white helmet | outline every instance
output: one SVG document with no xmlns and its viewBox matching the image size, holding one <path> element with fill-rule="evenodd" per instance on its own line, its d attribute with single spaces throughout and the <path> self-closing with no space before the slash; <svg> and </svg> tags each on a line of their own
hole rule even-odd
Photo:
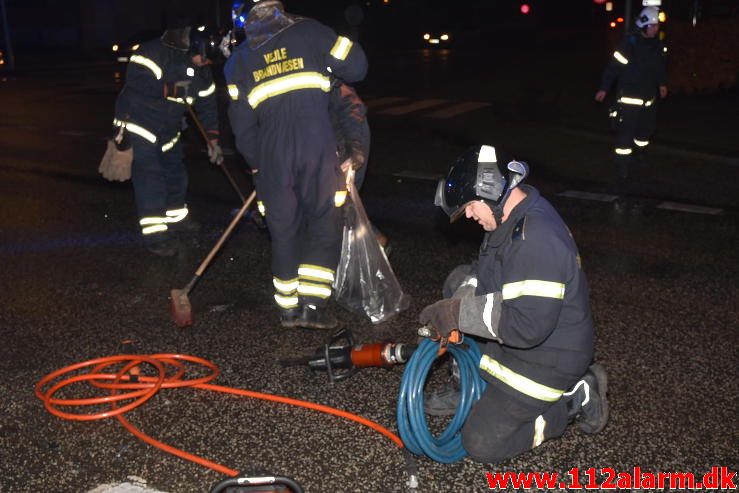
<svg viewBox="0 0 739 493">
<path fill-rule="evenodd" d="M 652 6 L 643 8 L 635 22 L 638 28 L 642 28 L 649 25 L 659 24 L 659 9 Z"/>
</svg>

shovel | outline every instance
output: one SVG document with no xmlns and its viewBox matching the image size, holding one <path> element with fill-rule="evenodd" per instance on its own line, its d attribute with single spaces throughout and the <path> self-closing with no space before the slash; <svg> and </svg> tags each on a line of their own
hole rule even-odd
<svg viewBox="0 0 739 493">
<path fill-rule="evenodd" d="M 256 196 L 256 191 L 253 191 L 245 201 L 240 209 L 210 252 L 197 269 L 193 277 L 187 285 L 182 289 L 172 289 L 170 292 L 170 310 L 173 321 L 180 328 L 191 326 L 193 322 L 192 309 L 188 295 L 202 275 L 216 254 L 220 249 L 235 227 L 249 208 Z"/>
</svg>

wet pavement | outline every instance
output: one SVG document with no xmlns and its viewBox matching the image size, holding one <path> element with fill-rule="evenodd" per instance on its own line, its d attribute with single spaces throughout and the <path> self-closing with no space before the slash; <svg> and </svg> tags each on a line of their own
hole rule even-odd
<svg viewBox="0 0 739 493">
<path fill-rule="evenodd" d="M 67 365 L 109 355 L 172 353 L 194 355 L 211 361 L 221 369 L 215 384 L 303 399 L 356 413 L 397 432 L 395 408 L 403 367 L 363 370 L 344 382 L 329 384 L 324 374 L 278 364 L 279 359 L 310 353 L 327 342 L 325 332 L 279 329 L 271 297 L 268 234 L 243 222 L 190 295 L 196 323 L 189 329 L 176 329 L 168 314 L 168 292 L 185 286 L 239 204 L 227 181 L 207 161 L 194 133 L 187 138 L 191 176 L 190 209 L 205 228 L 196 238 L 183 238 L 179 256 L 165 260 L 145 254 L 137 240 L 130 184 L 109 184 L 96 175 L 116 88 L 108 70 L 90 69 L 51 76 L 13 79 L 2 84 L 0 189 L 0 324 L 4 343 L 0 351 L 0 451 L 0 491 L 13 493 L 45 491 L 85 492 L 135 476 L 161 492 L 205 492 L 225 475 L 168 455 L 134 438 L 114 420 L 72 423 L 48 414 L 32 390 L 42 376 Z M 590 437 L 571 427 L 562 438 L 501 464 L 478 464 L 467 459 L 447 466 L 419 457 L 419 492 L 487 491 L 486 471 L 569 471 L 572 467 L 703 473 L 718 465 L 737 471 L 739 379 L 739 235 L 736 148 L 715 134 L 711 123 L 683 130 L 674 146 L 665 136 L 654 141 L 673 151 L 656 153 L 654 186 L 624 208 L 612 202 L 562 196 L 568 189 L 600 193 L 607 187 L 608 133 L 599 129 L 596 109 L 576 125 L 566 109 L 556 118 L 527 117 L 496 104 L 446 121 L 411 114 L 400 117 L 372 111 L 373 153 L 363 197 L 371 218 L 393 241 L 392 266 L 412 302 L 407 310 L 379 326 L 334 306 L 332 311 L 360 342 L 414 342 L 419 310 L 440 298 L 442 281 L 452 268 L 475 257 L 481 234 L 473 224 L 448 225 L 432 204 L 435 174 L 443 173 L 453 156 L 470 141 L 500 137 L 533 163 L 531 180 L 560 211 L 577 241 L 589 281 L 597 334 L 596 357 L 609 371 L 611 422 L 602 433 Z M 310 492 L 407 492 L 404 458 L 395 444 L 367 427 L 305 409 L 197 389 L 164 389 L 126 418 L 159 440 L 247 474 L 292 476 Z M 667 199 L 713 207 L 718 213 L 698 214 L 658 208 Z M 372 98 L 394 96 L 394 87 L 367 87 Z M 680 103 L 707 115 L 710 101 Z M 249 185 L 232 156 L 227 161 L 246 190 Z M 471 90 L 470 101 L 485 97 Z"/>
</svg>

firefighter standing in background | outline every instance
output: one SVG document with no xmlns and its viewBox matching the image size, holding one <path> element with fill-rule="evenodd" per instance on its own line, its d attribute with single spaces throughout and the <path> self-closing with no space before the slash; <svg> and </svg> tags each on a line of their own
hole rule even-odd
<svg viewBox="0 0 739 493">
<path fill-rule="evenodd" d="M 440 180 L 435 201 L 453 220 L 464 215 L 478 222 L 486 232 L 475 267 L 467 268 L 467 275 L 456 283 L 453 296 L 428 306 L 420 314 L 420 322 L 437 330 L 445 338 L 455 329 L 488 340 L 479 366 L 481 374 L 489 385 L 474 405 L 462 429 L 462 445 L 474 460 L 486 463 L 497 463 L 538 446 L 545 440 L 561 436 L 569 422 L 573 420 L 587 433 L 597 433 L 606 425 L 608 417 L 606 394 L 607 376 L 601 364 L 591 364 L 594 348 L 594 331 L 590 307 L 588 286 L 575 242 L 566 225 L 548 201 L 533 187 L 521 184 L 528 174 L 528 165 L 507 158 L 490 145 L 469 150 L 454 163 L 446 179 Z M 436 415 L 455 414 L 460 392 L 447 391 L 426 399 L 425 412 Z"/>
<path fill-rule="evenodd" d="M 346 198 L 345 184 L 337 154 L 337 145 L 328 110 L 332 74 L 348 82 L 364 79 L 368 62 L 361 47 L 314 20 L 286 13 L 281 1 L 263 0 L 255 3 L 247 15 L 245 25 L 246 39 L 234 52 L 226 64 L 225 74 L 231 99 L 229 114 L 237 148 L 252 168 L 258 170 L 254 176 L 261 209 L 264 214 L 272 239 L 272 269 L 275 292 L 274 298 L 280 310 L 280 322 L 283 327 L 334 328 L 337 322 L 326 310 L 341 250 L 342 206 Z"/>
<path fill-rule="evenodd" d="M 142 43 L 130 58 L 126 74 L 126 82 L 116 101 L 114 125 L 116 144 L 120 151 L 133 147 L 132 179 L 141 232 L 147 249 L 158 256 L 173 256 L 178 251 L 172 232 L 192 232 L 198 229 L 197 223 L 188 217 L 186 198 L 188 180 L 180 139 L 183 117 L 188 111 L 186 105 L 193 105 L 203 123 L 210 140 L 209 159 L 214 164 L 222 164 L 223 156 L 218 144 L 219 130 L 214 79 L 209 65 L 216 60 L 218 44 L 215 37 L 207 33 L 202 27 L 195 29 L 189 20 L 178 17 L 171 20 L 162 38 Z"/>
<path fill-rule="evenodd" d="M 655 129 L 657 96 L 664 99 L 667 95 L 666 76 L 666 48 L 658 37 L 660 11 L 655 7 L 646 7 L 641 12 L 635 23 L 639 31 L 625 36 L 621 41 L 604 71 L 600 87 L 595 96 L 596 102 L 602 102 L 613 84 L 617 79 L 617 134 L 615 146 L 616 177 L 614 187 L 615 192 L 628 195 L 632 187 L 634 164 L 644 165 L 644 152 Z"/>
</svg>

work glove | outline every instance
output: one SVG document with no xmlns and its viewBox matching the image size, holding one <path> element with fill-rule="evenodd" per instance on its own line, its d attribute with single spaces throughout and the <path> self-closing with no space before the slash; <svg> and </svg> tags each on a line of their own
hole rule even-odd
<svg viewBox="0 0 739 493">
<path fill-rule="evenodd" d="M 425 326 L 429 326 L 438 333 L 439 337 L 447 338 L 453 330 L 459 330 L 459 319 L 461 299 L 456 298 L 444 299 L 426 307 L 422 310 L 419 316 L 419 322 Z"/>
<path fill-rule="evenodd" d="M 125 181 L 131 178 L 131 170 L 133 158 L 133 149 L 129 146 L 128 150 L 122 151 L 118 150 L 113 140 L 108 140 L 106 151 L 100 163 L 98 171 L 104 178 L 110 181 Z"/>
<path fill-rule="evenodd" d="M 210 140 L 208 147 L 208 154 L 209 160 L 212 164 L 219 165 L 223 163 L 224 159 L 223 152 L 217 140 Z"/>
</svg>

